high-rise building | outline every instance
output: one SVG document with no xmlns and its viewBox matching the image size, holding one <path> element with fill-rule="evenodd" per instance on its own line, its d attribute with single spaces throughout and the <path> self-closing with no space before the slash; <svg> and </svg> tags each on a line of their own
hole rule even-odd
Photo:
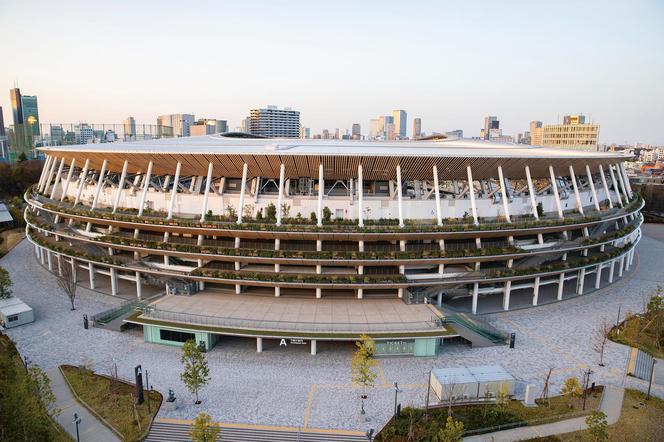
<svg viewBox="0 0 664 442">
<path fill-rule="evenodd" d="M 31 130 L 33 135 L 39 135 L 39 118 L 37 97 L 33 96 L 21 95 L 21 105 L 22 109 L 23 123 L 28 125 Z"/>
<path fill-rule="evenodd" d="M 300 128 L 300 138 L 303 139 L 308 139 L 311 137 L 311 133 L 310 128 L 306 127 L 305 127 L 301 125 Z"/>
<path fill-rule="evenodd" d="M 405 110 L 393 110 L 392 115 L 394 126 L 395 135 L 404 140 L 407 136 L 407 114 Z"/>
<path fill-rule="evenodd" d="M 241 125 L 241 131 L 244 133 L 250 133 L 250 117 L 246 117 L 242 120 Z"/>
<path fill-rule="evenodd" d="M 13 120 L 14 126 L 18 126 L 23 124 L 23 120 L 22 103 L 20 90 L 19 88 L 10 89 L 10 97 L 12 108 L 13 116 Z"/>
<path fill-rule="evenodd" d="M 93 128 L 89 124 L 85 123 L 80 123 L 74 126 L 74 131 L 76 140 L 76 144 L 85 144 L 94 142 L 95 137 Z M 103 131 L 102 134 L 103 137 Z"/>
<path fill-rule="evenodd" d="M 124 131 L 125 139 L 130 140 L 135 140 L 136 138 L 136 125 L 134 117 L 130 116 L 129 116 L 123 120 L 123 127 Z"/>
<path fill-rule="evenodd" d="M 53 146 L 59 146 L 63 144 L 64 138 L 64 133 L 63 129 L 61 125 L 50 125 L 50 144 Z"/>
<path fill-rule="evenodd" d="M 458 129 L 456 130 L 446 132 L 447 137 L 449 138 L 453 138 L 462 139 L 463 137 L 463 130 Z"/>
<path fill-rule="evenodd" d="M 351 139 L 356 140 L 360 140 L 361 138 L 361 127 L 359 123 L 353 123 L 351 129 Z"/>
<path fill-rule="evenodd" d="M 190 136 L 190 127 L 195 123 L 195 118 L 193 114 L 168 114 L 166 115 L 162 115 L 157 118 L 157 126 L 172 128 L 172 133 L 174 137 L 183 137 Z"/>
<path fill-rule="evenodd" d="M 480 138 L 487 140 L 490 140 L 491 132 L 492 129 L 499 129 L 499 121 L 496 116 L 486 116 L 484 119 L 484 126 L 480 134 Z"/>
<path fill-rule="evenodd" d="M 10 98 L 12 106 L 14 126 L 13 129 L 13 135 L 10 141 L 12 155 L 15 159 L 22 153 L 32 157 L 36 156 L 35 145 L 41 140 L 37 97 L 22 95 L 19 88 L 10 89 Z"/>
<path fill-rule="evenodd" d="M 374 140 L 382 136 L 383 129 L 382 127 L 382 123 L 380 118 L 373 118 L 375 119 L 370 119 L 369 124 L 369 139 Z"/>
<path fill-rule="evenodd" d="M 225 133 L 227 132 L 227 120 L 207 119 L 199 119 L 196 123 L 190 126 L 190 135 L 193 136 L 208 135 L 212 134 Z"/>
<path fill-rule="evenodd" d="M 5 137 L 6 135 L 5 127 L 4 123 L 4 119 L 2 106 L 0 106 L 0 137 Z"/>
<path fill-rule="evenodd" d="M 569 148 L 575 148 L 596 150 L 598 141 L 599 125 L 590 123 L 591 124 L 585 124 L 585 115 L 565 115 L 563 118 L 563 124 L 547 124 L 543 125 L 540 121 L 532 121 L 530 124 L 530 144 L 533 145 Z"/>
<path fill-rule="evenodd" d="M 385 140 L 388 139 L 388 133 L 390 129 L 390 125 L 395 125 L 394 124 L 394 119 L 392 115 L 383 116 L 379 117 L 380 123 L 380 132 L 379 137 Z M 392 133 L 394 133 L 394 127 L 392 126 Z"/>
<path fill-rule="evenodd" d="M 299 138 L 300 118 L 300 112 L 289 108 L 279 109 L 275 106 L 270 105 L 265 108 L 255 109 L 250 110 L 250 119 L 249 124 L 250 133 L 262 136 L 280 138 Z"/>
<path fill-rule="evenodd" d="M 413 128 L 412 137 L 413 139 L 417 139 L 421 138 L 422 134 L 421 125 L 421 118 L 414 118 L 413 121 Z"/>
</svg>

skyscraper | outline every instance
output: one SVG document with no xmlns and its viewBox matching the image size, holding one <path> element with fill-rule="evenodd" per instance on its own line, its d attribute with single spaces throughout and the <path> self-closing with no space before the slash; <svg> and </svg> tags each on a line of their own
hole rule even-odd
<svg viewBox="0 0 664 442">
<path fill-rule="evenodd" d="M 377 138 L 382 135 L 383 128 L 382 127 L 380 118 L 373 118 L 375 119 L 370 119 L 369 124 L 369 138 L 373 140 Z"/>
<path fill-rule="evenodd" d="M 23 124 L 23 120 L 22 103 L 20 90 L 19 88 L 10 89 L 10 98 L 12 107 L 13 117 L 13 122 L 15 126 Z"/>
<path fill-rule="evenodd" d="M 126 140 L 135 140 L 136 138 L 136 125 L 135 120 L 132 116 L 128 116 L 125 120 L 123 120 L 124 135 Z"/>
<path fill-rule="evenodd" d="M 351 133 L 351 137 L 353 140 L 357 140 L 361 139 L 361 127 L 359 123 L 354 123 L 352 126 Z"/>
<path fill-rule="evenodd" d="M 183 137 L 190 136 L 190 127 L 195 123 L 195 118 L 193 114 L 170 114 L 166 115 L 162 115 L 157 118 L 157 126 L 164 126 L 172 128 L 173 137 Z"/>
<path fill-rule="evenodd" d="M 3 110 L 1 106 L 0 107 L 0 137 L 5 137 L 6 135 L 5 129 L 4 122 Z"/>
<path fill-rule="evenodd" d="M 300 113 L 290 108 L 279 109 L 275 106 L 270 105 L 265 108 L 255 109 L 250 110 L 250 117 L 249 125 L 250 133 L 263 136 L 270 137 L 299 138 L 300 124 Z"/>
<path fill-rule="evenodd" d="M 487 140 L 491 139 L 491 131 L 492 129 L 496 130 L 499 129 L 499 122 L 496 116 L 486 116 L 484 119 L 484 126 L 480 134 L 480 138 Z"/>
<path fill-rule="evenodd" d="M 529 144 L 534 145 L 542 145 L 542 121 L 530 121 L 530 137 Z"/>
<path fill-rule="evenodd" d="M 393 121 L 395 129 L 395 135 L 404 140 L 407 136 L 407 114 L 405 110 L 393 110 L 392 113 Z"/>
<path fill-rule="evenodd" d="M 415 139 L 419 139 L 421 136 L 422 131 L 421 130 L 421 118 L 414 118 L 413 123 L 413 129 L 412 138 Z"/>
</svg>

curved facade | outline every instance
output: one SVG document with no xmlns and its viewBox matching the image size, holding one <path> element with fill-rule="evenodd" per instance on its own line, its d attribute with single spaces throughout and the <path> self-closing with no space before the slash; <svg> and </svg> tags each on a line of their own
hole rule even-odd
<svg viewBox="0 0 664 442">
<path fill-rule="evenodd" d="M 170 294 L 198 295 L 211 292 L 303 299 L 360 299 L 365 303 L 397 298 L 410 305 L 430 300 L 474 313 L 488 311 L 497 303 L 505 310 L 514 307 L 511 294 L 528 292 L 534 306 L 541 302 L 544 287 L 557 301 L 615 281 L 631 264 L 640 233 L 642 203 L 632 191 L 619 154 L 591 152 L 463 140 L 380 142 L 232 138 L 217 135 L 121 144 L 42 148 L 47 157 L 41 179 L 26 195 L 29 236 L 40 260 L 54 270 L 51 254 L 61 255 L 89 273 L 91 286 L 95 277 L 110 278 L 109 293 L 118 293 L 118 279 L 132 282 L 140 299 L 145 284 L 166 287 Z M 148 310 L 144 316 L 167 320 Z"/>
</svg>

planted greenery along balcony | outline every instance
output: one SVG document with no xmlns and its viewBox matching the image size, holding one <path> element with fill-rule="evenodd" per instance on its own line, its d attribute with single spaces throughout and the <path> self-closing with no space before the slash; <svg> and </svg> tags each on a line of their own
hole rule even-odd
<svg viewBox="0 0 664 442">
<path fill-rule="evenodd" d="M 165 213 L 146 210 L 139 218 L 137 209 L 120 209 L 114 214 L 108 209 L 99 208 L 94 210 L 80 206 L 75 208 L 68 202 L 58 202 L 33 193 L 32 199 L 41 202 L 45 210 L 82 217 L 123 222 L 180 227 L 204 228 L 220 230 L 230 230 L 308 232 L 337 233 L 411 233 L 434 232 L 465 232 L 499 230 L 513 230 L 544 227 L 552 227 L 597 222 L 610 215 L 625 214 L 639 209 L 643 201 L 638 195 L 623 209 L 609 209 L 609 211 L 591 215 L 569 214 L 563 219 L 546 217 L 538 219 L 527 216 L 509 223 L 503 220 L 480 218 L 480 225 L 475 225 L 469 217 L 444 219 L 443 225 L 439 226 L 432 220 L 420 220 L 406 219 L 404 227 L 398 227 L 398 219 L 365 220 L 363 228 L 359 226 L 357 220 L 326 220 L 322 226 L 317 226 L 315 221 L 311 218 L 295 217 L 282 219 L 282 226 L 277 226 L 272 215 L 255 219 L 246 218 L 243 223 L 237 224 L 235 216 L 207 216 L 205 221 L 201 222 L 197 218 L 174 217 L 167 221 Z M 31 200 L 26 193 L 26 200 Z"/>
</svg>

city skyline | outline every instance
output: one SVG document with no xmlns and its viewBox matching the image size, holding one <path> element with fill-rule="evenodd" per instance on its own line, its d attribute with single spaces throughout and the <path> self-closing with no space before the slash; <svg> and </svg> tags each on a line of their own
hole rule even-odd
<svg viewBox="0 0 664 442">
<path fill-rule="evenodd" d="M 567 14 L 571 3 L 551 5 L 522 3 L 441 6 L 427 2 L 405 5 L 381 3 L 382 8 L 364 5 L 300 5 L 297 9 L 268 3 L 208 5 L 205 17 L 186 9 L 134 7 L 128 19 L 122 2 L 102 17 L 72 3 L 70 12 L 74 30 L 48 19 L 64 6 L 7 2 L 0 5 L 0 37 L 7 41 L 11 35 L 24 35 L 24 45 L 8 45 L 4 66 L 0 73 L 0 85 L 7 90 L 17 85 L 28 94 L 39 96 L 41 122 L 101 121 L 120 122 L 130 114 L 139 122 L 152 123 L 158 115 L 189 112 L 201 117 L 225 118 L 231 128 L 238 127 L 249 109 L 271 104 L 300 110 L 303 124 L 317 134 L 325 128 L 350 128 L 356 121 L 368 129 L 370 118 L 396 108 L 408 111 L 408 132 L 412 127 L 412 115 L 422 118 L 422 132 L 429 133 L 462 129 L 467 136 L 478 136 L 483 116 L 498 115 L 505 134 L 515 135 L 526 130 L 532 119 L 554 124 L 566 114 L 582 113 L 602 125 L 599 143 L 635 143 L 664 144 L 664 135 L 658 127 L 664 108 L 663 61 L 650 55 L 664 51 L 663 6 L 654 2 L 627 4 L 574 4 L 575 15 Z M 109 54 L 104 63 L 66 64 L 58 48 L 73 47 L 82 52 Z M 165 35 L 169 31 L 174 57 L 163 57 L 160 51 L 145 53 L 139 43 Z M 296 53 L 310 54 L 297 61 L 286 61 L 273 50 L 287 42 Z M 202 41 L 220 41 L 224 56 L 211 56 Z M 6 122 L 11 122 L 9 95 L 5 91 L 0 96 Z M 26 17 L 30 17 L 32 33 L 21 33 Z M 326 53 L 337 55 L 332 63 L 318 61 Z M 552 19 L 543 24 L 531 18 L 544 14 Z M 250 19 L 255 32 L 248 33 L 242 26 Z M 394 53 L 408 54 L 407 60 L 394 60 Z M 391 45 L 374 44 L 390 36 Z M 254 57 L 254 48 L 262 46 L 261 57 Z M 435 24 L 445 16 L 445 26 Z M 589 24 L 584 17 L 596 17 Z M 228 18 L 222 27 L 216 22 Z M 22 51 L 27 45 L 36 51 Z"/>
</svg>

